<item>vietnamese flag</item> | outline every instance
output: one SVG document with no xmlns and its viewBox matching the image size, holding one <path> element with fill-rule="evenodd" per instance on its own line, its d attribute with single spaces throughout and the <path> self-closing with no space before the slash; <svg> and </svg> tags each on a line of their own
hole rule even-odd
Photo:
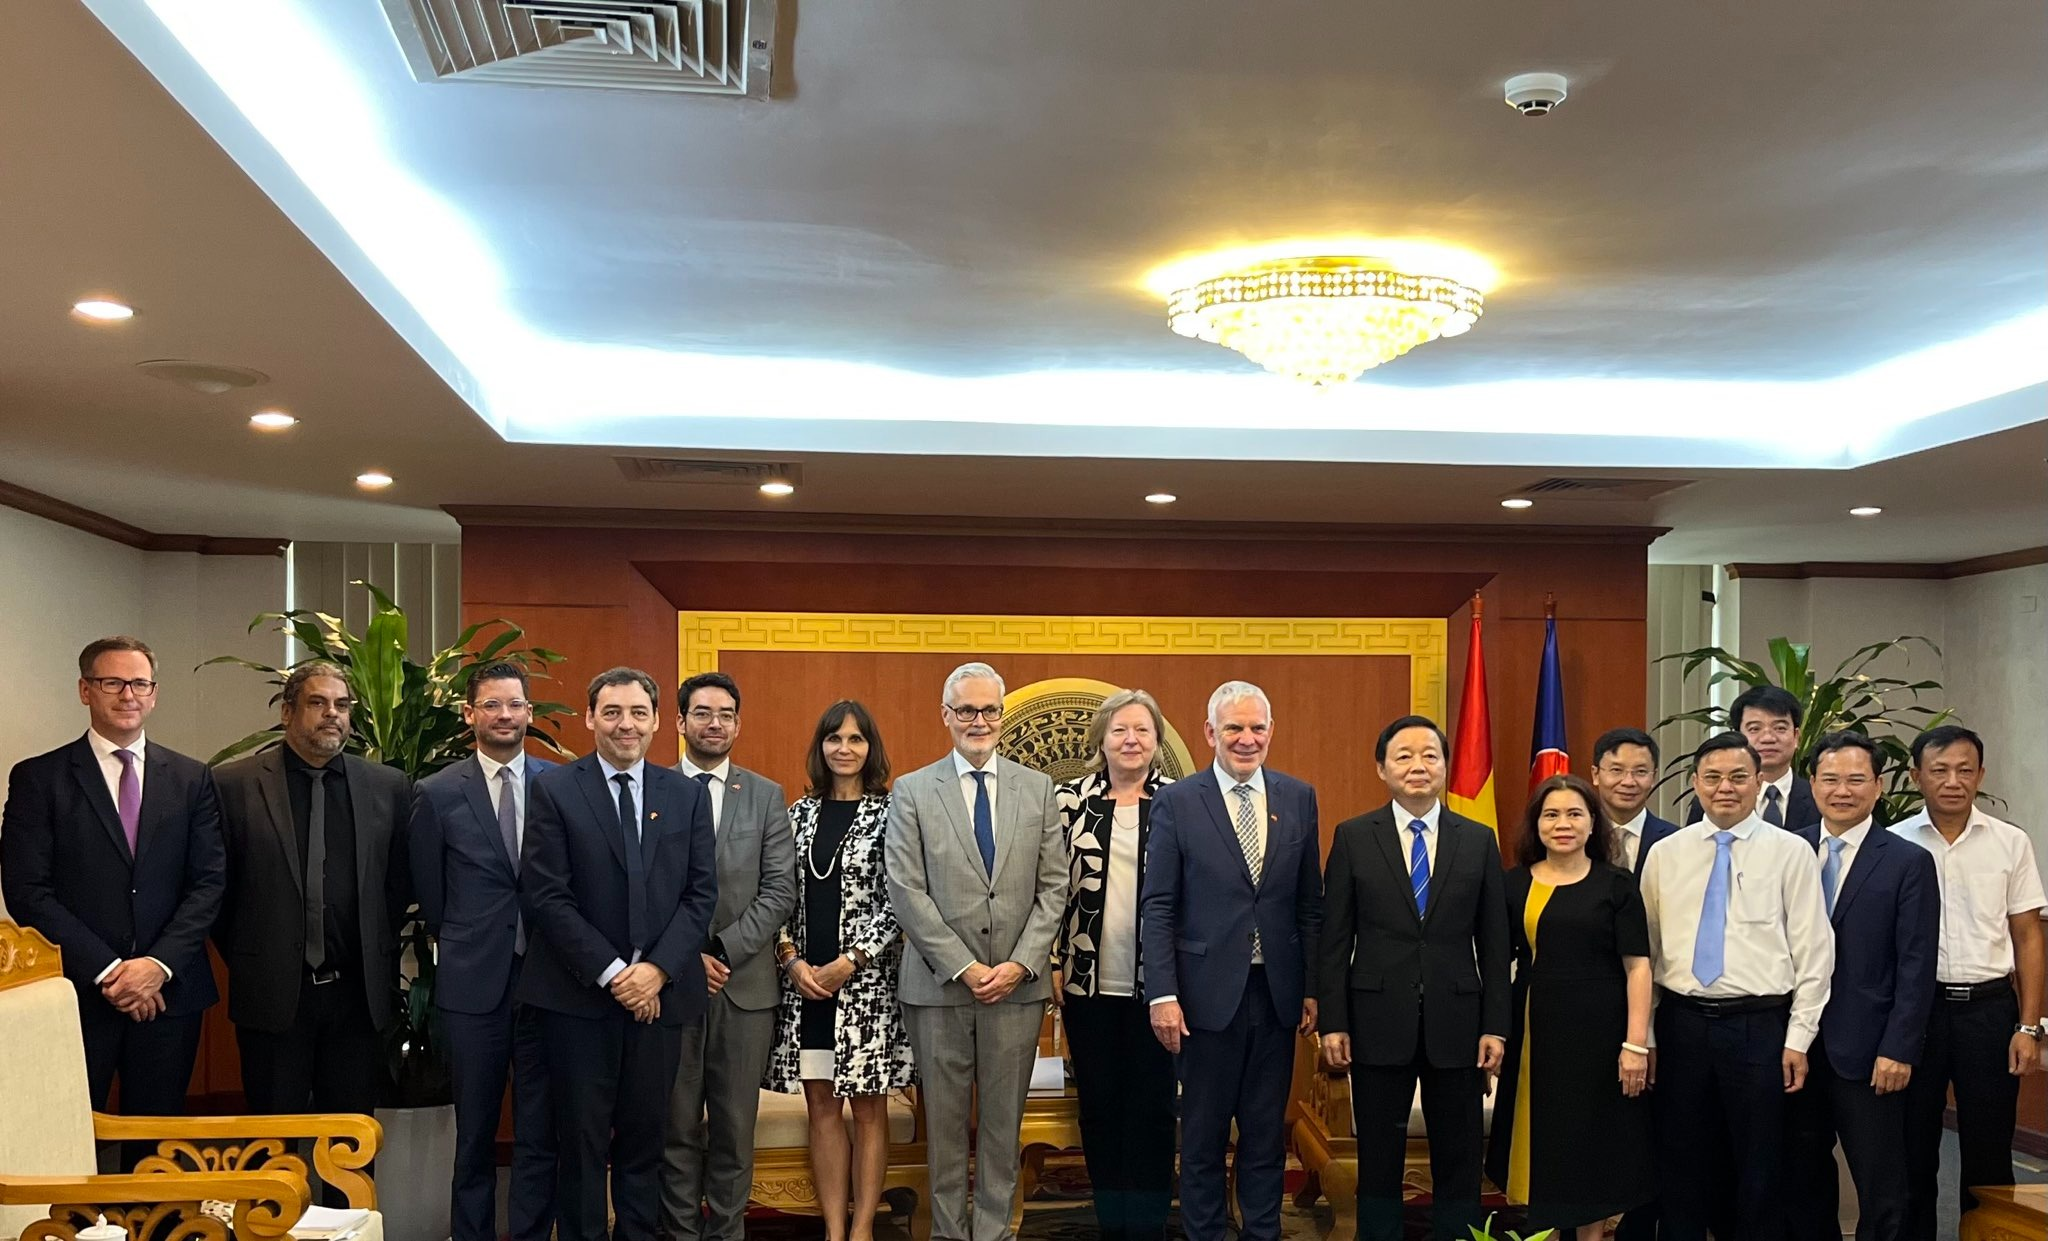
<svg viewBox="0 0 2048 1241">
<path fill-rule="evenodd" d="M 1482 602 L 1475 594 L 1466 668 L 1446 796 L 1447 805 L 1455 812 L 1498 831 L 1493 782 L 1490 717 L 1485 678 L 1481 629 Z"/>
<path fill-rule="evenodd" d="M 1531 750 L 1529 785 L 1531 791 L 1549 777 L 1570 771 L 1555 617 L 1553 612 L 1546 618 L 1546 637 L 1539 676 Z"/>
</svg>

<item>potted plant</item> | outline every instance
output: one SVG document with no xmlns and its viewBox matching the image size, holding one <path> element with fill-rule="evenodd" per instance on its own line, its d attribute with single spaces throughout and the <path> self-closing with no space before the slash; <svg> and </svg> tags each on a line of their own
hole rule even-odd
<svg viewBox="0 0 2048 1241">
<path fill-rule="evenodd" d="M 1774 684 L 1787 690 L 1801 703 L 1803 714 L 1793 760 L 1794 771 L 1810 777 L 1813 750 L 1827 733 L 1846 730 L 1869 736 L 1883 755 L 1890 775 L 1877 812 L 1881 823 L 1896 823 L 1916 812 L 1923 799 L 1910 778 L 1910 741 L 1915 734 L 1948 721 L 1953 713 L 1921 703 L 1922 693 L 1942 690 L 1937 680 L 1870 675 L 1867 669 L 1885 654 L 1897 652 L 1909 661 L 1915 643 L 1940 656 L 1940 649 L 1926 637 L 1906 635 L 1862 647 L 1845 659 L 1824 679 L 1810 667 L 1810 646 L 1777 636 L 1769 640 L 1771 667 L 1742 659 L 1718 645 L 1660 656 L 1655 662 L 1682 661 L 1683 676 L 1707 664 L 1715 667 L 1704 688 L 1732 681 L 1748 688 Z M 1655 726 L 1659 729 L 1682 722 L 1697 722 L 1718 730 L 1731 727 L 1726 706 L 1710 705 L 1668 716 Z M 1676 778 L 1688 762 L 1684 755 L 1672 758 L 1665 780 Z"/>
<path fill-rule="evenodd" d="M 294 638 L 305 654 L 292 664 L 272 666 L 229 655 L 200 665 L 235 664 L 266 674 L 279 688 L 297 663 L 325 660 L 342 668 L 354 702 L 347 752 L 399 769 L 416 782 L 470 754 L 472 734 L 460 715 L 470 677 L 485 664 L 512 661 L 539 679 L 563 656 L 541 647 L 517 647 L 524 630 L 501 618 L 472 625 L 421 664 L 408 657 L 408 617 L 384 591 L 366 582 L 352 581 L 370 594 L 375 611 L 360 636 L 349 632 L 337 617 L 302 608 L 261 614 L 250 623 L 250 632 L 267 625 Z M 434 991 L 436 966 L 431 940 L 415 904 L 403 924 L 399 1016 L 386 1040 L 392 1105 L 378 1110 L 386 1141 L 376 1164 L 379 1196 L 390 1241 L 442 1241 L 448 1236 L 454 1133 L 451 1079 Z M 556 755 L 569 755 L 556 737 L 560 720 L 572 713 L 564 703 L 537 702 L 531 739 Z M 282 743 L 282 724 L 240 738 L 212 757 L 214 765 Z"/>
</svg>

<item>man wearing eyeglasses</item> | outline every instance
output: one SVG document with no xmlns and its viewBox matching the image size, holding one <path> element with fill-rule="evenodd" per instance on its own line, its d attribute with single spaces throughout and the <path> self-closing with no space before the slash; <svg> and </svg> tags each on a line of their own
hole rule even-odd
<svg viewBox="0 0 2048 1241">
<path fill-rule="evenodd" d="M 382 1034 L 396 1021 L 401 927 L 411 897 L 411 875 L 405 837 L 412 793 L 410 781 L 396 769 L 346 753 L 354 703 L 342 669 L 316 660 L 293 668 L 279 696 L 283 743 L 216 770 L 228 862 L 228 888 L 216 937 L 229 970 L 229 1010 L 236 1029 L 245 1095 L 254 1113 L 372 1112 L 385 1078 Z"/>
<path fill-rule="evenodd" d="M 665 1241 L 741 1241 L 752 1179 L 754 1136 L 761 1085 L 775 1040 L 780 984 L 771 949 L 778 931 L 797 907 L 797 856 L 782 788 L 773 781 L 733 764 L 729 755 L 741 729 L 740 688 L 728 674 L 713 671 L 685 679 L 676 695 L 684 755 L 676 770 L 708 791 L 714 828 L 718 900 L 701 954 L 709 994 L 706 1015 L 683 1028 L 681 1062 L 670 1097 L 661 1185 L 661 1231 Z"/>
<path fill-rule="evenodd" d="M 225 882 L 219 803 L 207 766 L 145 737 L 144 723 L 157 702 L 156 657 L 140 639 L 118 635 L 90 643 L 79 655 L 78 700 L 88 709 L 89 731 L 75 742 L 16 765 L 11 774 L 0 843 L 0 882 L 11 917 L 42 932 L 62 949 L 63 969 L 77 991 L 92 1106 L 103 1110 L 115 1078 L 121 1081 L 121 1110 L 132 1115 L 182 1115 L 199 1042 L 203 1012 L 219 999 L 204 944 L 220 908 Z"/>
<path fill-rule="evenodd" d="M 1742 733 L 1724 732 L 1703 742 L 1693 756 L 1693 787 L 1706 817 L 1650 849 L 1640 878 L 1656 990 L 1650 1066 L 1661 1182 L 1661 1237 L 1668 1241 L 1706 1241 L 1710 1221 L 1716 1236 L 1746 1238 L 1781 1235 L 1784 1212 L 1783 1153 L 1787 1096 L 1806 1088 L 1808 1055 L 1830 995 L 1834 948 L 1815 850 L 1795 833 L 1772 827 L 1757 815 L 1760 759 Z"/>
<path fill-rule="evenodd" d="M 933 1241 L 1007 1241 L 1018 1170 L 1022 1116 L 1050 983 L 1050 948 L 1066 903 L 1068 859 L 1065 834 L 1049 777 L 995 754 L 1006 688 L 994 668 L 978 661 L 955 668 L 943 685 L 941 715 L 954 743 L 948 756 L 897 781 L 891 800 L 884 849 L 891 903 L 909 939 L 899 975 L 899 995 L 922 1083 L 929 1126 Z M 969 1102 L 978 1102 L 975 1190 L 971 1221 L 967 1193 Z"/>
<path fill-rule="evenodd" d="M 540 1013 L 515 999 L 527 947 L 527 929 L 518 906 L 518 876 L 531 780 L 556 764 L 524 753 L 533 714 L 527 670 L 515 663 L 497 662 L 477 669 L 468 680 L 462 714 L 474 737 L 475 754 L 419 782 L 412 801 L 409 848 L 420 914 L 435 939 L 438 972 L 434 998 L 447 1036 L 457 1125 L 451 1208 L 452 1241 L 496 1241 L 497 1132 L 509 1073 L 513 1096 L 514 1140 L 508 1197 L 510 1241 L 547 1241 L 555 1220 L 556 1151 Z"/>
<path fill-rule="evenodd" d="M 1775 685 L 1754 686 L 1736 697 L 1728 710 L 1729 729 L 1741 735 L 1758 755 L 1761 766 L 1757 803 L 1757 816 L 1768 825 L 1795 831 L 1817 824 L 1821 818 L 1809 781 L 1792 769 L 1804 712 L 1799 700 L 1789 692 Z M 1687 825 L 1699 822 L 1702 817 L 1701 801 L 1696 797 L 1687 810 Z"/>
</svg>

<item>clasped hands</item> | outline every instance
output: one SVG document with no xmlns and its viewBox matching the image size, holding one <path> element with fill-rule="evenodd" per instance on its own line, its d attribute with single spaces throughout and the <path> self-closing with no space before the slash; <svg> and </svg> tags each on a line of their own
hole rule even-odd
<svg viewBox="0 0 2048 1241">
<path fill-rule="evenodd" d="M 1028 975 L 1024 967 L 1012 961 L 1005 961 L 991 968 L 977 961 L 969 965 L 959 976 L 959 981 L 966 985 L 976 1000 L 984 1005 L 1002 1002 Z"/>
<path fill-rule="evenodd" d="M 786 968 L 792 983 L 803 997 L 814 1000 L 824 1000 L 836 995 L 856 970 L 854 962 L 846 955 L 842 954 L 830 962 L 815 966 L 804 961 L 800 956 L 791 958 Z"/>
<path fill-rule="evenodd" d="M 658 967 L 647 960 L 629 966 L 614 977 L 609 985 L 609 989 L 614 998 L 631 1013 L 636 1021 L 651 1025 L 660 1015 L 659 993 L 668 981 L 668 976 Z"/>
<path fill-rule="evenodd" d="M 167 978 L 163 969 L 154 961 L 144 957 L 125 959 L 99 984 L 103 997 L 119 1011 L 137 1022 L 150 1021 L 162 1013 L 164 1006 L 161 989 Z"/>
</svg>

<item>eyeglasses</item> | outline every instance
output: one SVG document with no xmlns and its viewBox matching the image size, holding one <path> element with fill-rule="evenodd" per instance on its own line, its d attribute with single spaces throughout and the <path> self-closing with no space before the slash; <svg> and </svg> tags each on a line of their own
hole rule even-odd
<svg viewBox="0 0 2048 1241">
<path fill-rule="evenodd" d="M 980 707 L 970 706 L 946 706 L 947 710 L 955 721 L 965 724 L 974 722 L 978 718 L 994 723 L 1001 721 L 1005 708 L 1000 704 Z"/>
<path fill-rule="evenodd" d="M 1654 771 L 1647 767 L 1623 767 L 1616 765 L 1603 765 L 1598 769 L 1600 773 L 1613 780 L 1632 779 L 1639 781 L 1649 779 L 1654 775 Z"/>
<path fill-rule="evenodd" d="M 490 699 L 474 704 L 474 709 L 484 714 L 497 714 L 501 712 L 521 713 L 530 709 L 533 704 L 527 700 L 515 698 L 511 700 Z"/>
<path fill-rule="evenodd" d="M 1860 791 L 1873 783 L 1873 778 L 1867 775 L 1857 774 L 1845 776 L 1827 774 L 1816 777 L 1813 783 L 1818 786 L 1831 789 L 1841 787 L 1854 791 Z"/>
<path fill-rule="evenodd" d="M 1726 775 L 1715 773 L 1699 773 L 1694 777 L 1702 787 L 1710 789 L 1726 786 L 1739 789 L 1750 784 L 1755 777 L 1751 772 L 1739 771 Z"/>
<path fill-rule="evenodd" d="M 708 724 L 715 721 L 720 724 L 729 726 L 737 721 L 738 713 L 734 710 L 714 710 L 700 707 L 691 709 L 686 716 L 691 722 L 699 724 Z"/>
<path fill-rule="evenodd" d="M 159 683 L 149 679 L 127 679 L 111 677 L 100 678 L 85 678 L 88 683 L 109 696 L 119 696 L 125 691 L 132 693 L 136 698 L 146 698 L 154 695 Z"/>
</svg>

